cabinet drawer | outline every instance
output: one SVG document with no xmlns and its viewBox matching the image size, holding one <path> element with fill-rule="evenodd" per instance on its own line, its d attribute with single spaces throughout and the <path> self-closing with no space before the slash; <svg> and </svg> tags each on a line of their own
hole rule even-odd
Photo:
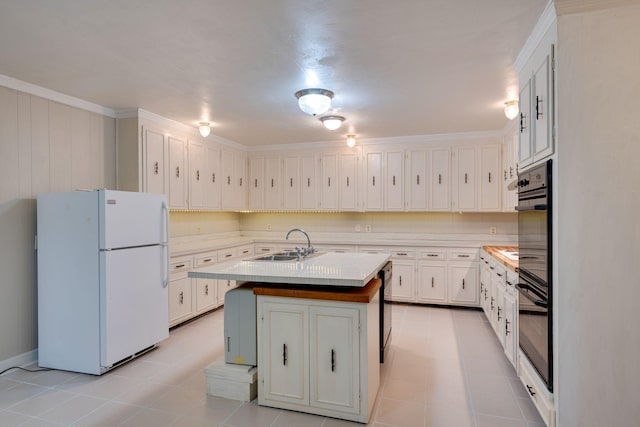
<svg viewBox="0 0 640 427">
<path fill-rule="evenodd" d="M 364 253 L 376 254 L 379 253 L 387 253 L 391 252 L 389 250 L 384 248 L 385 247 L 359 247 L 357 252 Z"/>
<path fill-rule="evenodd" d="M 236 250 L 234 249 L 230 249 L 228 250 L 219 251 L 218 254 L 218 262 L 223 262 L 234 259 L 236 256 Z"/>
<path fill-rule="evenodd" d="M 259 245 L 261 246 L 256 245 L 254 251 L 255 254 L 262 254 L 269 253 L 277 251 L 277 249 L 275 246 L 263 245 Z"/>
<path fill-rule="evenodd" d="M 442 249 L 424 249 L 419 251 L 419 259 L 421 260 L 446 261 L 446 250 Z"/>
<path fill-rule="evenodd" d="M 177 277 L 182 276 L 186 277 L 186 273 L 193 268 L 193 259 L 190 257 L 182 257 L 180 258 L 175 258 L 171 260 L 170 265 L 170 274 L 172 279 Z"/>
<path fill-rule="evenodd" d="M 253 245 L 244 245 L 246 246 L 241 246 L 237 248 L 236 249 L 236 253 L 238 257 L 244 258 L 249 257 L 254 255 L 254 249 Z"/>
<path fill-rule="evenodd" d="M 215 252 L 210 252 L 196 256 L 195 261 L 195 265 L 196 267 L 200 267 L 208 265 L 215 264 L 217 261 L 218 254 Z"/>
<path fill-rule="evenodd" d="M 453 250 L 449 250 L 448 255 L 448 259 L 452 261 L 477 261 L 479 258 L 479 249 L 455 249 Z"/>
<path fill-rule="evenodd" d="M 416 253 L 417 252 L 413 249 L 410 249 L 406 250 L 394 250 L 390 251 L 391 255 L 391 258 L 396 259 L 415 259 Z"/>
</svg>

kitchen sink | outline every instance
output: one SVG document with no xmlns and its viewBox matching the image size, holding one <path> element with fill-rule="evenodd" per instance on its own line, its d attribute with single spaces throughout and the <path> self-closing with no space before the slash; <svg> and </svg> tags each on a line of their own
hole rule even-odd
<svg viewBox="0 0 640 427">
<path fill-rule="evenodd" d="M 519 253 L 520 252 L 516 251 L 498 250 L 498 252 L 507 258 L 513 261 L 518 261 L 519 259 Z"/>
<path fill-rule="evenodd" d="M 298 259 L 298 255 L 296 251 L 282 251 L 284 252 L 279 252 L 271 254 L 265 255 L 255 258 L 251 259 L 251 261 L 292 261 Z M 302 257 L 303 260 L 320 254 L 318 251 L 313 253 Z"/>
</svg>

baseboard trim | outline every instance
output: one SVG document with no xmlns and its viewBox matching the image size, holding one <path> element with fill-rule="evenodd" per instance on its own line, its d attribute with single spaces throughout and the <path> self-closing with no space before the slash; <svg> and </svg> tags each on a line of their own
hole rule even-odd
<svg viewBox="0 0 640 427">
<path fill-rule="evenodd" d="M 38 359 L 38 350 L 34 348 L 34 350 L 0 361 L 0 372 L 12 367 L 24 367 L 29 365 L 33 363 L 37 363 Z"/>
</svg>

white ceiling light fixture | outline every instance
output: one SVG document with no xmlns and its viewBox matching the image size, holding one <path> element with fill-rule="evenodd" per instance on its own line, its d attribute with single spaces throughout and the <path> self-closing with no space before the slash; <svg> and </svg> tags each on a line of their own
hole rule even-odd
<svg viewBox="0 0 640 427">
<path fill-rule="evenodd" d="M 337 129 L 341 127 L 342 123 L 342 122 L 346 120 L 345 117 L 336 115 L 327 115 L 329 116 L 324 116 L 319 119 L 327 129 L 332 130 L 332 131 Z"/>
<path fill-rule="evenodd" d="M 518 115 L 519 111 L 518 100 L 510 100 L 512 101 L 505 102 L 505 106 L 504 111 L 506 117 L 510 120 L 512 120 Z"/>
<path fill-rule="evenodd" d="M 199 128 L 198 128 L 201 135 L 206 138 L 210 133 L 210 124 L 207 122 L 200 122 L 199 124 Z"/>
<path fill-rule="evenodd" d="M 298 104 L 301 110 L 307 114 L 315 116 L 322 114 L 327 111 L 328 111 L 331 106 L 331 101 L 334 95 L 333 92 L 325 89 L 315 88 L 310 88 L 306 89 L 302 89 L 294 94 L 298 100 Z"/>
<path fill-rule="evenodd" d="M 348 134 L 347 136 L 346 134 L 347 140 L 347 146 L 351 148 L 355 146 L 356 142 L 356 135 L 352 134 Z"/>
</svg>

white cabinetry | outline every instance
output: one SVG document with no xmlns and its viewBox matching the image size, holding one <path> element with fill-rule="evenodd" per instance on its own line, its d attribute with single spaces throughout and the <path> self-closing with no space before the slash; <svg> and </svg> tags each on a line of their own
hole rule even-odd
<svg viewBox="0 0 640 427">
<path fill-rule="evenodd" d="M 188 183 L 186 170 L 187 160 L 187 141 L 180 138 L 168 136 L 169 154 L 169 203 L 169 207 L 175 209 L 187 209 L 187 183 Z"/>
<path fill-rule="evenodd" d="M 454 169 L 453 190 L 453 209 L 457 211 L 475 211 L 478 207 L 478 198 L 476 182 L 477 170 L 476 147 L 460 147 L 455 149 L 453 171 Z"/>
<path fill-rule="evenodd" d="M 515 287 L 518 282 L 518 274 L 510 270 L 507 270 L 506 289 L 504 297 L 504 332 L 505 336 L 504 343 L 504 350 L 505 354 L 516 370 L 517 368 L 517 361 L 518 339 L 517 333 L 518 329 L 518 292 Z"/>
<path fill-rule="evenodd" d="M 317 173 L 318 172 L 316 155 L 305 155 L 300 157 L 301 173 L 300 171 L 301 183 L 301 209 L 306 210 L 314 210 L 318 208 L 319 197 Z"/>
<path fill-rule="evenodd" d="M 320 158 L 320 189 L 319 193 L 320 197 L 318 207 L 323 210 L 337 210 L 338 206 L 338 184 L 337 180 L 338 164 L 338 154 L 323 154 Z"/>
<path fill-rule="evenodd" d="M 484 211 L 500 211 L 502 207 L 501 204 L 501 198 L 502 182 L 500 178 L 501 162 L 501 145 L 492 145 L 490 146 L 483 146 L 479 148 L 480 162 L 480 172 L 478 181 L 479 187 L 479 210 Z"/>
<path fill-rule="evenodd" d="M 169 305 L 168 309 L 169 315 L 169 327 L 173 326 L 186 320 L 192 316 L 194 311 L 194 305 L 192 289 L 192 279 L 187 276 L 188 272 L 193 266 L 193 262 L 191 257 L 179 257 L 171 259 L 170 268 L 170 280 L 168 286 L 168 293 Z"/>
<path fill-rule="evenodd" d="M 201 209 L 212 210 L 220 208 L 220 187 L 219 183 L 220 169 L 220 150 L 211 146 L 206 143 L 202 143 L 195 141 L 189 141 L 188 147 L 189 167 L 189 171 L 190 177 L 188 183 L 189 196 L 188 200 L 189 208 L 194 209 Z"/>
<path fill-rule="evenodd" d="M 379 294 L 368 304 L 263 296 L 258 296 L 258 365 L 262 367 L 258 372 L 258 400 L 260 405 L 289 409 L 367 423 L 379 383 L 379 364 L 377 348 L 379 341 Z"/>
<path fill-rule="evenodd" d="M 385 181 L 385 187 L 384 191 L 385 197 L 385 210 L 390 211 L 399 211 L 404 210 L 404 201 L 405 197 L 404 186 L 404 153 L 401 149 L 397 151 L 387 151 L 385 154 L 386 164 L 384 169 Z"/>
<path fill-rule="evenodd" d="M 540 42 L 520 74 L 519 125 L 519 166 L 524 168 L 554 154 L 555 128 L 555 45 L 557 38 L 556 26 L 552 25 Z"/>
<path fill-rule="evenodd" d="M 411 211 L 423 211 L 427 210 L 427 172 L 428 152 L 423 150 L 418 150 L 414 151 L 408 151 L 406 155 L 406 166 L 407 174 L 406 181 L 407 191 L 406 210 Z"/>
<path fill-rule="evenodd" d="M 143 186 L 142 191 L 157 194 L 167 194 L 165 179 L 166 175 L 166 151 L 165 138 L 163 134 L 147 128 L 143 128 L 143 160 L 144 164 L 143 171 Z"/>
<path fill-rule="evenodd" d="M 222 208 L 226 210 L 236 210 L 245 209 L 248 205 L 248 199 L 247 170 L 246 157 L 244 153 L 227 150 L 223 150 L 222 155 L 222 169 L 223 173 L 222 194 Z"/>
<path fill-rule="evenodd" d="M 451 199 L 450 195 L 451 191 L 450 180 L 450 163 L 451 155 L 449 147 L 441 149 L 435 149 L 431 150 L 430 161 L 430 175 L 429 210 L 434 211 L 447 211 L 451 210 Z"/>
<path fill-rule="evenodd" d="M 283 205 L 285 210 L 297 210 L 301 208 L 301 190 L 300 167 L 300 158 L 297 156 L 288 156 L 283 159 L 284 172 Z"/>
<path fill-rule="evenodd" d="M 252 157 L 249 161 L 249 208 L 252 210 L 260 210 L 264 209 L 264 158 L 260 157 Z"/>
<path fill-rule="evenodd" d="M 282 187 L 281 176 L 282 172 L 281 167 L 281 160 L 277 157 L 265 157 L 264 174 L 264 207 L 268 210 L 280 210 L 282 207 Z"/>
<path fill-rule="evenodd" d="M 392 250 L 391 255 L 393 272 L 392 277 L 392 300 L 397 301 L 414 302 L 416 297 L 415 284 L 415 275 L 416 269 L 415 252 L 408 250 Z"/>
<path fill-rule="evenodd" d="M 218 305 L 217 291 L 218 285 L 216 279 L 211 279 L 197 278 L 191 280 L 195 282 L 195 309 L 196 315 L 217 307 Z M 217 262 L 217 252 L 209 252 L 195 257 L 195 267 L 198 268 L 214 264 Z"/>
<path fill-rule="evenodd" d="M 354 153 L 344 153 L 339 155 L 339 178 L 340 182 L 339 193 L 339 210 L 344 211 L 355 211 L 358 207 L 357 198 L 358 194 L 357 190 L 358 184 L 358 156 Z"/>
<path fill-rule="evenodd" d="M 383 199 L 383 186 L 384 182 L 382 178 L 383 168 L 383 152 L 378 150 L 374 151 L 366 151 L 364 154 L 365 180 L 364 187 L 364 211 L 378 211 L 383 210 L 384 206 Z"/>
<path fill-rule="evenodd" d="M 504 140 L 502 150 L 502 162 L 503 166 L 502 177 L 502 210 L 506 212 L 515 212 L 517 205 L 517 193 L 516 189 L 509 190 L 509 184 L 510 184 L 517 180 L 518 166 L 517 159 L 518 135 L 516 131 L 507 135 Z"/>
<path fill-rule="evenodd" d="M 425 303 L 446 303 L 446 296 L 447 274 L 446 263 L 430 262 L 419 262 L 418 266 L 419 270 L 418 277 L 418 290 L 417 301 Z"/>
</svg>

